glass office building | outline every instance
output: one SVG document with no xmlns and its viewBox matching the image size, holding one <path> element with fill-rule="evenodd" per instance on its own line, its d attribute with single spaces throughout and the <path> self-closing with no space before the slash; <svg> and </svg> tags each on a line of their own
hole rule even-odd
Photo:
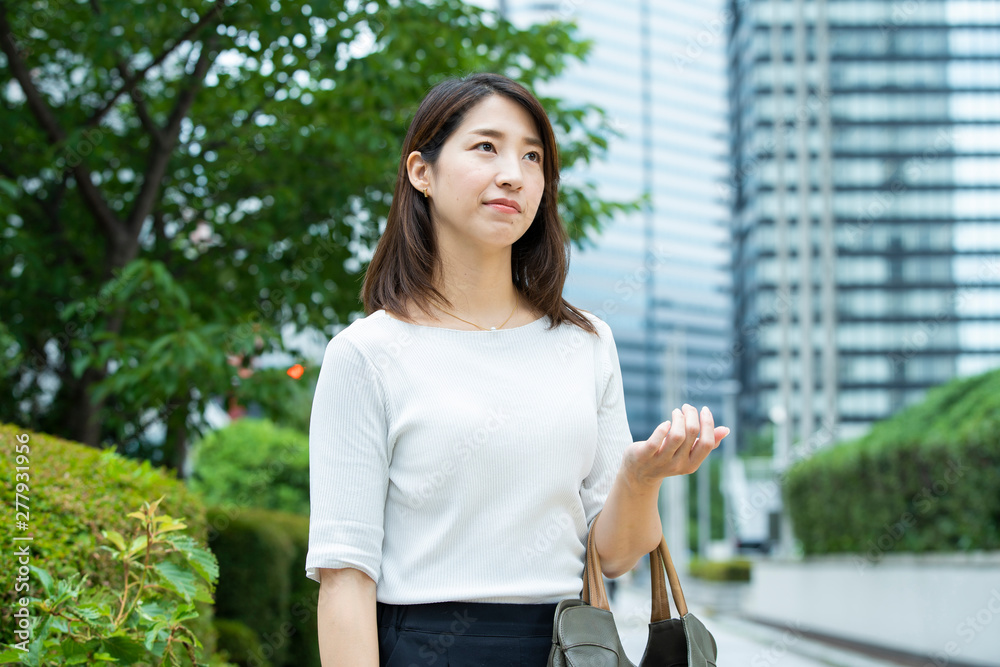
<svg viewBox="0 0 1000 667">
<path fill-rule="evenodd" d="M 728 51 L 731 146 L 727 187 L 731 193 L 735 235 L 735 343 L 732 349 L 742 390 L 739 407 L 744 430 L 763 430 L 771 417 L 788 415 L 787 439 L 801 442 L 826 432 L 850 439 L 951 378 L 1000 367 L 1000 2 L 743 0 L 729 4 L 730 32 Z"/>
<path fill-rule="evenodd" d="M 723 2 L 692 3 L 627 0 L 618 2 L 508 0 L 491 5 L 519 26 L 555 19 L 576 20 L 581 36 L 595 42 L 587 63 L 573 66 L 543 92 L 576 103 L 594 103 L 603 108 L 622 136 L 613 140 L 605 159 L 595 162 L 585 171 L 563 174 L 564 181 L 593 180 L 606 200 L 631 200 L 649 192 L 653 209 L 621 216 L 608 225 L 593 247 L 574 249 L 564 295 L 573 304 L 597 314 L 612 326 L 621 362 L 629 420 L 635 440 L 648 438 L 668 409 L 689 401 L 697 407 L 709 404 L 720 423 L 728 423 L 724 391 L 732 383 L 727 351 L 731 346 L 731 247 L 728 206 L 721 188 L 727 172 L 726 31 Z"/>
</svg>

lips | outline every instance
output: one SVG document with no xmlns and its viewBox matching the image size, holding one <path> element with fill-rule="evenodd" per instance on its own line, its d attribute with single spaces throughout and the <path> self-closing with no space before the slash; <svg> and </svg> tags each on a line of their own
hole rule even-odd
<svg viewBox="0 0 1000 667">
<path fill-rule="evenodd" d="M 496 210 L 507 213 L 521 213 L 521 206 L 515 201 L 508 199 L 499 198 L 486 202 L 486 204 L 492 207 Z"/>
</svg>

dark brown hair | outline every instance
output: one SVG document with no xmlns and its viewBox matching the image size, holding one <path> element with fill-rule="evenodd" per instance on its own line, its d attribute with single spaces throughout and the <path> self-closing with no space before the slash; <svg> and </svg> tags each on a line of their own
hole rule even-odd
<svg viewBox="0 0 1000 667">
<path fill-rule="evenodd" d="M 367 316 L 380 308 L 408 320 L 407 301 L 429 314 L 429 303 L 435 302 L 451 307 L 450 303 L 433 284 L 434 271 L 440 259 L 427 201 L 409 182 L 406 161 L 411 152 L 418 151 L 426 162 L 434 165 L 445 142 L 461 123 L 468 111 L 483 99 L 493 95 L 501 95 L 519 104 L 533 117 L 543 144 L 544 191 L 535 218 L 526 232 L 511 247 L 512 278 L 515 288 L 532 306 L 550 317 L 553 328 L 567 321 L 596 335 L 596 328 L 580 311 L 563 299 L 562 293 L 568 269 L 570 247 L 568 235 L 558 213 L 559 157 L 552 126 L 540 102 L 522 85 L 504 76 L 491 73 L 476 73 L 457 79 L 448 79 L 433 87 L 418 107 L 404 140 L 394 194 L 385 228 L 366 272 L 361 294 Z"/>
</svg>

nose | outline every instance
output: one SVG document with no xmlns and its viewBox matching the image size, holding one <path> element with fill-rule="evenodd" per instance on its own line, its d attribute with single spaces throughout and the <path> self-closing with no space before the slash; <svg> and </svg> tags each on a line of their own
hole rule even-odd
<svg viewBox="0 0 1000 667">
<path fill-rule="evenodd" d="M 519 190 L 523 185 L 523 177 L 521 161 L 515 154 L 511 154 L 502 158 L 496 162 L 498 169 L 495 180 L 496 184 L 500 187 L 506 187 L 515 190 Z"/>
</svg>

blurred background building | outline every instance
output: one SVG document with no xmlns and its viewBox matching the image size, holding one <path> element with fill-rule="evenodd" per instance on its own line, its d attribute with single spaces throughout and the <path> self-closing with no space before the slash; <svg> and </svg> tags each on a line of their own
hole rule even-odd
<svg viewBox="0 0 1000 667">
<path fill-rule="evenodd" d="M 739 403 L 743 430 L 764 430 L 771 416 L 790 418 L 787 427 L 776 430 L 785 445 L 836 429 L 838 438 L 852 438 L 950 378 L 978 373 L 1000 364 L 1000 2 L 823 2 L 746 0 L 729 4 L 731 38 L 729 42 L 731 155 L 729 180 L 735 237 L 735 341 L 737 376 L 742 388 Z"/>
<path fill-rule="evenodd" d="M 648 192 L 652 206 L 648 211 L 619 216 L 598 240 L 598 246 L 574 251 L 564 295 L 573 304 L 597 314 L 612 326 L 621 362 L 629 420 L 635 439 L 646 439 L 664 417 L 664 406 L 678 407 L 685 402 L 710 406 L 719 421 L 732 424 L 725 410 L 730 368 L 726 355 L 731 343 L 731 248 L 728 206 L 719 187 L 727 172 L 727 131 L 724 4 L 718 1 L 690 3 L 637 0 L 607 3 L 578 0 L 509 0 L 493 4 L 477 3 L 498 9 L 519 27 L 556 18 L 576 21 L 582 37 L 595 43 L 586 63 L 572 67 L 542 93 L 558 96 L 570 103 L 594 103 L 606 110 L 612 124 L 623 135 L 611 143 L 606 159 L 594 163 L 586 173 L 568 173 L 563 178 L 595 181 L 603 198 L 631 201 Z"/>
<path fill-rule="evenodd" d="M 613 326 L 620 355 L 633 437 L 646 438 L 671 405 L 706 404 L 735 432 L 731 447 L 776 457 L 771 464 L 731 461 L 726 467 L 731 503 L 774 480 L 797 442 L 812 449 L 856 436 L 949 379 L 1000 367 L 1000 2 L 742 0 L 701 3 L 655 0 L 599 3 L 582 0 L 504 0 L 491 4 L 519 26 L 555 18 L 575 20 L 594 47 L 587 63 L 571 68 L 547 93 L 602 106 L 623 135 L 590 171 L 566 176 L 596 180 L 605 198 L 622 200 L 648 193 L 653 204 L 648 212 L 620 216 L 599 239 L 597 248 L 574 252 L 565 294 L 570 301 L 601 316 Z M 777 501 L 755 513 L 759 525 L 735 527 L 741 538 L 752 532 L 764 542 L 790 537 Z"/>
</svg>

